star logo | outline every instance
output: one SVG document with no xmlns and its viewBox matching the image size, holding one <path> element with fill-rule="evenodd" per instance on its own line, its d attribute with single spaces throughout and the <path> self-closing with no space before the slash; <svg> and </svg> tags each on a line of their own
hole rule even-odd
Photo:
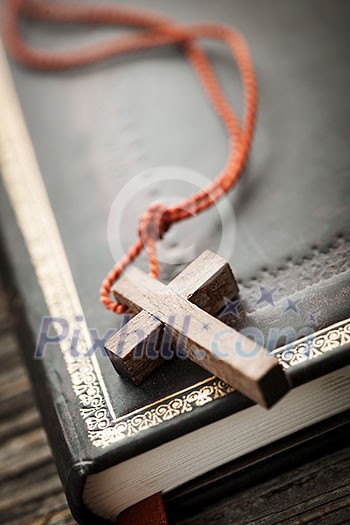
<svg viewBox="0 0 350 525">
<path fill-rule="evenodd" d="M 208 331 L 209 329 L 209 323 L 203 323 L 202 327 L 202 331 L 205 330 L 203 331 Z"/>
<path fill-rule="evenodd" d="M 204 350 L 200 349 L 198 349 L 195 351 L 195 355 L 198 361 L 199 359 L 200 361 L 204 359 L 205 358 L 205 354 Z"/>
<path fill-rule="evenodd" d="M 319 321 L 319 317 L 318 313 L 311 313 L 309 316 L 309 322 L 314 325 L 317 325 Z"/>
<path fill-rule="evenodd" d="M 275 305 L 273 297 L 274 293 L 278 290 L 278 287 L 273 287 L 275 288 L 268 289 L 260 285 L 259 284 L 260 292 L 260 298 L 257 300 L 256 305 L 263 303 L 265 303 L 269 304 L 274 307 L 275 307 Z"/>
<path fill-rule="evenodd" d="M 298 304 L 300 300 L 296 300 L 294 301 L 289 298 L 287 298 L 287 306 L 284 311 L 285 312 L 289 311 L 293 311 L 296 313 L 298 313 L 297 302 Z"/>
<path fill-rule="evenodd" d="M 241 314 L 240 310 L 241 300 L 239 299 L 232 301 L 224 296 L 225 306 L 219 317 L 223 317 L 229 314 L 236 318 L 236 319 L 240 319 L 241 318 Z"/>
</svg>

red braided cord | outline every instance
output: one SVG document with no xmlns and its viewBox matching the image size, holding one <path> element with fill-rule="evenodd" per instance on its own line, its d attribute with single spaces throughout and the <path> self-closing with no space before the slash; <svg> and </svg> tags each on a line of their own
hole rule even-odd
<svg viewBox="0 0 350 525">
<path fill-rule="evenodd" d="M 103 282 L 100 292 L 100 299 L 106 308 L 116 313 L 126 312 L 126 306 L 115 302 L 110 295 L 112 286 L 124 270 L 145 248 L 149 263 L 150 275 L 158 279 L 160 271 L 157 255 L 157 240 L 162 238 L 171 225 L 201 212 L 210 207 L 234 186 L 246 162 L 252 141 L 257 107 L 257 89 L 254 69 L 248 48 L 242 36 L 231 28 L 212 24 L 202 24 L 186 27 L 181 27 L 170 20 L 157 14 L 120 6 L 97 6 L 49 2 L 41 0 L 7 0 L 7 6 L 4 36 L 6 45 L 13 57 L 26 66 L 46 70 L 59 70 L 87 65 L 117 55 L 172 44 L 180 45 L 196 72 L 215 110 L 227 129 L 229 140 L 229 150 L 228 159 L 224 168 L 217 178 L 205 189 L 177 204 L 168 208 L 159 203 L 153 203 L 144 213 L 140 221 L 137 241 L 131 246 L 128 252 L 109 273 Z M 121 25 L 137 27 L 138 31 L 126 36 L 112 38 L 80 49 L 58 52 L 47 52 L 33 48 L 24 41 L 19 30 L 19 17 L 23 14 L 36 19 L 70 23 L 87 23 L 97 25 Z M 241 125 L 229 104 L 219 84 L 215 73 L 206 55 L 197 43 L 200 38 L 212 38 L 220 40 L 227 44 L 239 67 L 245 96 L 245 110 Z"/>
</svg>

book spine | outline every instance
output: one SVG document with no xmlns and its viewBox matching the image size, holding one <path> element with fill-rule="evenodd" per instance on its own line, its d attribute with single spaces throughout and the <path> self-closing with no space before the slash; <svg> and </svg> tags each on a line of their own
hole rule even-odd
<svg viewBox="0 0 350 525">
<path fill-rule="evenodd" d="M 43 423 L 50 443 L 60 478 L 73 514 L 79 523 L 92 516 L 82 503 L 82 493 L 86 475 L 95 465 L 93 448 L 81 428 L 79 409 L 72 401 L 74 393 L 69 378 L 62 353 L 58 347 L 53 345 L 40 360 L 34 356 L 43 315 L 49 315 L 48 307 L 33 266 L 33 256 L 29 253 L 23 237 L 23 230 L 14 210 L 19 206 L 20 196 L 16 191 L 9 192 L 9 185 L 21 174 L 31 170 L 31 163 L 35 163 L 23 118 L 15 92 L 5 55 L 0 43 L 0 95 L 2 119 L 2 130 L 0 134 L 0 217 L 1 221 L 0 236 L 0 271 L 6 294 L 9 298 L 10 312 L 15 330 L 19 339 L 21 351 L 31 379 L 35 396 L 40 409 Z M 32 208 L 31 213 L 26 222 L 29 229 L 38 211 Z M 24 197 L 27 188 L 22 188 Z"/>
<path fill-rule="evenodd" d="M 4 232 L 2 227 L 0 234 L 0 274 L 8 301 L 10 318 L 19 341 L 22 357 L 30 377 L 36 401 L 40 410 L 42 421 L 49 441 L 56 465 L 72 514 L 79 523 L 86 523 L 93 519 L 95 524 L 106 523 L 90 513 L 83 503 L 82 496 L 85 480 L 93 463 L 91 459 L 83 459 L 89 456 L 89 451 L 84 451 L 80 445 L 76 423 L 71 418 L 72 407 L 68 406 L 69 402 L 62 389 L 62 376 L 59 371 L 64 369 L 57 367 L 57 362 L 53 363 L 51 358 L 54 353 L 56 358 L 59 354 L 53 347 L 51 352 L 46 354 L 45 359 L 34 359 L 35 343 L 35 335 L 22 297 L 18 290 L 14 272 L 4 243 Z M 52 369 L 55 367 L 56 374 Z"/>
</svg>

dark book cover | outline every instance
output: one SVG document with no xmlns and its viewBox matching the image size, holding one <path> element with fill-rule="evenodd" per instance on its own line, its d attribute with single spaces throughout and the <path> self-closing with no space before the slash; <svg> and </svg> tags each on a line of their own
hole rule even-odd
<svg viewBox="0 0 350 525">
<path fill-rule="evenodd" d="M 226 159 L 226 139 L 192 71 L 178 49 L 167 48 L 59 74 L 28 70 L 9 60 L 1 55 L 0 99 L 2 120 L 0 132 L 2 265 L 8 284 L 16 293 L 18 331 L 62 482 L 75 518 L 82 522 L 92 516 L 81 499 L 86 477 L 251 406 L 250 401 L 191 362 L 176 359 L 163 365 L 138 388 L 119 377 L 102 350 L 104 340 L 126 320 L 105 311 L 97 297 L 102 278 L 135 238 L 138 218 L 148 202 L 192 194 L 204 180 L 214 179 Z M 206 248 L 217 251 L 231 262 L 240 287 L 239 304 L 229 302 L 221 315 L 224 320 L 263 342 L 277 356 L 296 387 L 349 364 L 349 264 L 350 241 L 348 120 L 346 104 L 350 75 L 348 64 L 349 34 L 343 2 L 318 2 L 316 18 L 310 4 L 299 1 L 283 5 L 272 2 L 201 2 L 200 14 L 195 2 L 162 2 L 154 0 L 146 5 L 183 22 L 214 20 L 237 26 L 249 41 L 258 73 L 261 100 L 259 118 L 250 161 L 236 190 L 229 195 L 224 205 L 172 230 L 162 243 L 162 281 L 167 282 Z M 241 107 L 239 78 L 225 51 L 208 44 L 210 55 L 233 104 Z M 57 28 L 26 21 L 23 31 L 35 46 L 50 48 L 62 36 Z M 48 346 L 43 359 L 33 353 L 51 316 L 62 339 Z M 98 31 L 65 27 L 63 34 L 66 45 L 98 38 Z M 70 350 L 78 336 L 80 353 L 93 348 L 88 359 L 78 359 Z M 350 407 L 347 398 L 338 412 Z M 189 169 L 197 174 L 189 182 Z M 309 426 L 317 422 L 310 413 Z M 137 264 L 146 269 L 143 258 Z"/>
</svg>

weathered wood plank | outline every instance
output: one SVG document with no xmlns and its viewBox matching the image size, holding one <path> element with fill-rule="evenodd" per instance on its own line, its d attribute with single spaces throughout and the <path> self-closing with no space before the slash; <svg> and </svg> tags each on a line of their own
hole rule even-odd
<svg viewBox="0 0 350 525">
<path fill-rule="evenodd" d="M 40 427 L 40 418 L 37 409 L 33 405 L 33 401 L 31 398 L 30 392 L 27 393 L 30 395 L 30 403 L 26 410 L 20 412 L 16 411 L 12 415 L 5 417 L 0 420 L 0 444 L 7 442 L 16 436 L 21 435 L 36 428 Z"/>
<path fill-rule="evenodd" d="M 316 524 L 328 525 L 344 523 L 349 523 L 350 495 L 350 482 L 349 478 L 350 464 L 350 458 L 349 449 L 344 449 L 293 469 L 256 486 L 217 502 L 210 502 L 210 506 L 193 517 L 178 521 L 178 525 L 201 525 L 201 523 L 247 525 L 275 525 L 280 524 L 289 525 Z"/>
</svg>

